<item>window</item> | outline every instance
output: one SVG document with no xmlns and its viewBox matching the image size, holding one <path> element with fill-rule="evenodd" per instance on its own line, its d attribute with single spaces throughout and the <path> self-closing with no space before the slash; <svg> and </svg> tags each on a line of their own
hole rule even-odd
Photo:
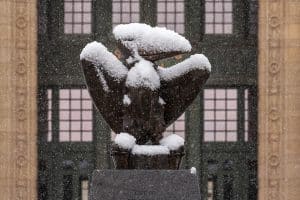
<svg viewBox="0 0 300 200">
<path fill-rule="evenodd" d="M 69 34 L 89 34 L 91 33 L 92 13 L 91 14 L 92 6 L 92 0 L 64 0 L 64 33 Z"/>
<path fill-rule="evenodd" d="M 216 181 L 212 178 L 209 178 L 207 184 L 207 200 L 214 200 L 215 186 L 214 182 Z"/>
<path fill-rule="evenodd" d="M 233 142 L 237 141 L 237 127 L 238 121 L 237 117 L 238 111 L 238 101 L 237 97 L 238 89 L 205 89 L 204 92 L 204 141 L 209 142 L 215 141 L 216 142 Z"/>
<path fill-rule="evenodd" d="M 79 182 L 81 182 L 81 200 L 88 200 L 88 181 L 87 179 L 83 179 Z"/>
<path fill-rule="evenodd" d="M 208 34 L 230 34 L 233 32 L 232 29 L 233 25 L 232 24 L 233 19 L 232 14 L 232 0 L 206 0 L 205 3 L 205 33 Z"/>
<path fill-rule="evenodd" d="M 52 91 L 53 90 L 49 89 L 47 91 L 47 101 L 48 105 L 47 120 L 48 129 L 47 134 L 47 141 L 50 142 L 52 141 Z"/>
<path fill-rule="evenodd" d="M 60 89 L 59 92 L 59 142 L 68 142 L 70 141 L 75 142 L 85 142 L 92 141 L 92 102 L 88 93 L 87 89 Z"/>
<path fill-rule="evenodd" d="M 248 141 L 249 137 L 248 127 L 249 125 L 248 116 L 249 118 L 249 108 L 248 110 L 249 105 L 247 104 L 249 104 L 248 95 L 248 90 L 247 88 L 244 92 L 244 100 L 245 98 L 244 105 L 244 140 L 247 141 Z"/>
<path fill-rule="evenodd" d="M 185 136 L 185 114 L 183 113 L 175 122 L 168 127 L 167 128 L 165 132 L 164 131 L 164 136 L 166 136 L 172 134 L 176 134 L 184 138 Z"/>
<path fill-rule="evenodd" d="M 184 15 L 184 0 L 157 0 L 157 25 L 161 27 L 165 27 L 169 29 L 173 30 L 181 34 L 183 34 L 185 30 L 184 27 L 185 22 Z"/>
<path fill-rule="evenodd" d="M 113 27 L 114 27 L 119 24 L 125 23 L 130 23 L 139 22 L 140 18 L 140 9 L 139 0 L 113 0 L 112 9 L 112 21 Z"/>
<path fill-rule="evenodd" d="M 204 142 L 238 142 L 238 134 L 243 134 L 243 138 L 242 136 L 241 139 L 247 142 L 249 139 L 249 89 L 247 88 L 213 88 L 209 89 L 204 89 L 204 109 L 203 107 L 204 115 Z"/>
</svg>

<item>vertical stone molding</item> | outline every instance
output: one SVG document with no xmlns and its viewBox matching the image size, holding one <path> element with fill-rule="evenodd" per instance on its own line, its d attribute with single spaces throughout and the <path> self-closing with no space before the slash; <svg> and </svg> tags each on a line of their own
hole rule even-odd
<svg viewBox="0 0 300 200">
<path fill-rule="evenodd" d="M 259 137 L 258 145 L 259 151 L 259 164 L 258 168 L 259 172 L 259 200 L 294 200 L 299 199 L 300 193 L 300 136 L 299 132 L 300 128 L 300 72 L 299 68 L 300 62 L 300 0 L 261 0 L 259 3 L 259 93 Z"/>
<path fill-rule="evenodd" d="M 0 187 L 1 195 L 0 199 L 18 199 L 31 200 L 37 198 L 37 107 L 36 98 L 37 94 L 36 90 L 37 86 L 37 19 L 36 0 L 1 0 L 0 3 L 1 10 L 0 15 Z"/>
</svg>

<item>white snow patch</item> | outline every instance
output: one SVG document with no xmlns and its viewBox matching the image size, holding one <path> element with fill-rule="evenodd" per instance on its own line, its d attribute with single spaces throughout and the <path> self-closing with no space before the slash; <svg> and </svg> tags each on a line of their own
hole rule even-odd
<svg viewBox="0 0 300 200">
<path fill-rule="evenodd" d="M 123 104 L 126 105 L 130 105 L 131 103 L 131 99 L 127 96 L 129 95 L 124 95 L 123 100 Z"/>
<path fill-rule="evenodd" d="M 179 51 L 188 52 L 191 50 L 191 46 L 188 40 L 182 36 L 175 32 L 171 30 L 167 30 L 166 28 L 162 27 L 152 27 L 148 25 L 140 23 L 133 23 L 129 24 L 120 24 L 114 28 L 113 33 L 116 39 L 119 40 L 129 49 L 137 48 L 139 50 L 143 50 L 149 52 L 157 52 L 155 53 L 164 52 Z"/>
<path fill-rule="evenodd" d="M 184 146 L 184 139 L 181 137 L 175 134 L 172 134 L 160 140 L 160 144 L 169 148 L 169 149 L 175 151 L 173 150 L 177 150 L 181 147 Z"/>
<path fill-rule="evenodd" d="M 83 49 L 80 55 L 80 60 L 84 59 L 93 63 L 96 65 L 102 65 L 99 67 L 103 67 L 105 71 L 107 71 L 109 75 L 117 79 L 118 80 L 123 78 L 126 77 L 128 70 L 117 58 L 116 56 L 109 52 L 105 46 L 104 46 L 99 42 L 93 41 L 95 42 L 88 43 Z"/>
<path fill-rule="evenodd" d="M 196 175 L 197 171 L 195 167 L 193 167 L 190 169 L 190 173 Z"/>
<path fill-rule="evenodd" d="M 119 133 L 121 134 L 117 134 L 114 140 L 115 144 L 116 144 L 120 147 L 124 149 L 128 149 L 129 150 L 133 148 L 135 144 L 136 140 L 135 137 L 127 133 Z"/>
<path fill-rule="evenodd" d="M 97 75 L 100 79 L 100 80 L 103 85 L 103 87 L 104 91 L 109 92 L 110 90 L 108 85 L 103 75 L 103 74 L 98 67 L 95 66 L 98 73 Z"/>
<path fill-rule="evenodd" d="M 158 74 L 153 66 L 153 63 L 150 62 L 143 59 L 142 59 L 138 62 L 129 70 L 126 81 L 126 85 L 129 86 L 137 88 L 138 87 L 146 87 L 152 90 L 154 90 L 160 87 L 160 79 Z"/>
<path fill-rule="evenodd" d="M 159 73 L 162 80 L 171 80 L 174 78 L 176 78 L 193 70 L 194 69 L 199 69 L 211 71 L 211 65 L 207 57 L 202 54 L 196 54 L 191 56 L 189 56 L 191 57 L 175 65 L 168 68 L 164 68 L 160 67 L 158 69 L 158 73 Z"/>
<path fill-rule="evenodd" d="M 170 152 L 168 148 L 164 146 L 160 145 L 134 145 L 134 146 L 132 150 L 132 154 L 137 155 L 147 155 L 151 156 L 156 155 L 166 155 L 170 154 Z"/>
<path fill-rule="evenodd" d="M 165 105 L 166 104 L 164 100 L 160 97 L 159 96 L 159 101 L 158 101 L 161 105 Z"/>
<path fill-rule="evenodd" d="M 126 59 L 127 64 L 129 64 L 129 65 L 137 61 L 137 58 L 132 58 L 134 57 L 130 56 Z"/>
</svg>

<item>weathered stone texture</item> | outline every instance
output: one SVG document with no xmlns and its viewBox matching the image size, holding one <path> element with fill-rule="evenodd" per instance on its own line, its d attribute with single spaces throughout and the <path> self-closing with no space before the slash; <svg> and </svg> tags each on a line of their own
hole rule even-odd
<svg viewBox="0 0 300 200">
<path fill-rule="evenodd" d="M 0 14 L 0 187 L 1 199 L 24 199 L 29 200 L 36 199 L 37 193 L 37 146 L 37 112 L 36 97 L 37 57 L 36 50 L 37 42 L 36 23 L 37 21 L 36 0 L 0 0 L 0 7 L 1 9 Z"/>
</svg>

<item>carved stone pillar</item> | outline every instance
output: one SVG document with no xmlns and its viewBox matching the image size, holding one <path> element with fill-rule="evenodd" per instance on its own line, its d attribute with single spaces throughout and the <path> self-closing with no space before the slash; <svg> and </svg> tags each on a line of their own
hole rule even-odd
<svg viewBox="0 0 300 200">
<path fill-rule="evenodd" d="M 36 102 L 37 74 L 37 35 L 36 31 L 37 21 L 36 0 L 1 0 L 0 3 L 0 95 L 0 191 L 1 199 L 24 199 L 29 200 L 36 199 L 37 193 L 37 108 Z"/>
<path fill-rule="evenodd" d="M 300 0 L 259 0 L 259 7 L 259 74 L 259 139 L 258 143 L 259 155 L 259 200 L 294 200 L 299 199 L 300 193 L 300 93 L 300 72 L 299 68 L 300 64 Z"/>
</svg>

